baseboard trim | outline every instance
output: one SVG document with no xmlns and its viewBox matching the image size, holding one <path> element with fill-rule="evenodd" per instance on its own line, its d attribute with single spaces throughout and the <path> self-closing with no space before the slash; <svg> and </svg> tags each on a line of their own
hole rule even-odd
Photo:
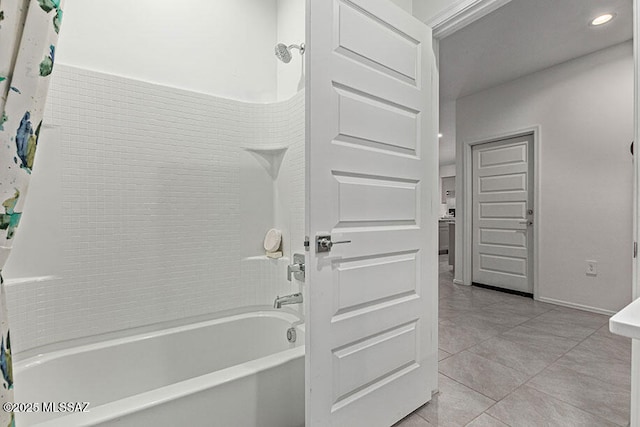
<svg viewBox="0 0 640 427">
<path fill-rule="evenodd" d="M 533 294 L 516 290 L 494 286 L 484 284 L 476 282 L 472 282 L 473 286 L 481 288 L 505 293 L 520 296 L 529 298 L 533 298 Z"/>
<path fill-rule="evenodd" d="M 458 285 L 469 286 L 467 285 L 462 281 L 457 279 L 456 279 L 454 279 L 453 282 L 454 284 Z"/>
<path fill-rule="evenodd" d="M 580 310 L 585 311 L 611 316 L 617 313 L 616 311 L 613 311 L 594 307 L 575 303 L 554 299 L 552 298 L 540 297 L 535 300 L 542 302 Z"/>
</svg>

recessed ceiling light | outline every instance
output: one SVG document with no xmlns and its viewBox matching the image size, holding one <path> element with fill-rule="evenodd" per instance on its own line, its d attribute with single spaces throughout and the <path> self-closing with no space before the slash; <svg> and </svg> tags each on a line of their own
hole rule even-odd
<svg viewBox="0 0 640 427">
<path fill-rule="evenodd" d="M 606 13 L 608 14 L 603 14 L 593 19 L 590 24 L 592 26 L 597 26 L 602 25 L 609 22 L 610 21 L 614 18 L 614 14 L 610 13 Z"/>
<path fill-rule="evenodd" d="M 442 138 L 443 136 L 442 132 L 441 134 L 440 132 L 438 135 L 438 138 Z"/>
</svg>

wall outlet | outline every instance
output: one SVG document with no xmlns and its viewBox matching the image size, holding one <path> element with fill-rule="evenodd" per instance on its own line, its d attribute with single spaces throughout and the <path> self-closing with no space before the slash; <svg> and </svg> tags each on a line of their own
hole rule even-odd
<svg viewBox="0 0 640 427">
<path fill-rule="evenodd" d="M 593 276 L 597 276 L 597 261 L 590 260 L 586 260 L 586 275 Z"/>
</svg>

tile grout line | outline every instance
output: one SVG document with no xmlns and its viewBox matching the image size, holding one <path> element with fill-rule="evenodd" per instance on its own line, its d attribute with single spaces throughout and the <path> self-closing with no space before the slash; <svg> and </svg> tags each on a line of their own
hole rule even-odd
<svg viewBox="0 0 640 427">
<path fill-rule="evenodd" d="M 407 416 L 409 416 L 412 414 L 414 414 L 421 418 L 425 421 L 430 425 L 431 425 L 431 422 L 421 415 L 418 411 L 421 407 L 427 405 L 431 403 L 431 401 L 430 401 L 423 405 L 419 408 L 418 408 L 412 412 L 412 413 Z M 433 396 L 432 397 L 433 399 Z"/>
<path fill-rule="evenodd" d="M 459 384 L 464 386 L 494 401 L 492 405 L 483 412 L 492 417 L 506 424 L 504 421 L 487 413 L 490 409 L 516 392 L 523 387 L 526 386 L 546 395 L 550 398 L 566 404 L 578 410 L 589 414 L 607 422 L 616 423 L 606 419 L 599 415 L 578 407 L 564 400 L 551 395 L 528 384 L 533 380 L 533 379 L 540 375 L 552 365 L 597 332 L 601 328 L 598 328 L 591 334 L 576 344 L 553 361 L 544 368 L 517 387 L 502 398 L 498 400 L 492 398 L 468 385 L 462 383 L 439 371 L 440 374 Z M 490 360 L 479 355 L 478 356 L 503 366 L 507 368 L 515 370 L 522 373 L 526 373 L 514 368 L 511 368 L 499 362 Z M 474 345 L 454 354 L 459 354 L 475 346 Z M 496 337 L 495 336 L 475 345 L 478 345 Z M 559 337 L 563 339 L 567 337 Z"/>
<path fill-rule="evenodd" d="M 617 424 L 599 415 L 578 407 L 564 400 L 551 395 L 530 385 L 531 381 L 543 373 L 550 367 L 556 363 L 570 352 L 598 333 L 599 330 L 606 326 L 606 322 L 596 328 L 590 333 L 582 339 L 572 339 L 544 330 L 543 331 L 523 324 L 553 311 L 563 313 L 562 306 L 555 305 L 551 308 L 517 324 L 505 331 L 478 342 L 455 353 L 442 349 L 449 355 L 437 363 L 466 351 L 477 356 L 526 375 L 528 373 L 516 368 L 512 368 L 501 363 L 487 358 L 469 351 L 472 348 L 483 344 L 492 339 L 500 337 L 518 327 L 523 327 L 532 331 L 541 332 L 551 335 L 557 338 L 561 338 L 575 342 L 575 344 L 555 358 L 554 360 L 506 395 L 497 401 L 483 393 L 443 373 L 438 368 L 438 373 L 454 382 L 490 399 L 494 403 L 468 423 L 472 422 L 484 414 L 508 425 L 509 424 L 496 417 L 486 412 L 525 386 L 544 394 L 550 398 L 568 405 L 573 408 L 582 412 L 587 413 L 603 421 Z M 496 302 L 469 308 L 477 309 L 481 312 L 485 309 L 500 304 L 505 304 L 502 302 Z M 460 327 L 465 327 L 454 320 L 465 315 L 464 310 L 460 310 L 464 312 L 451 318 L 442 320 L 447 320 Z M 439 299 L 439 302 L 448 300 L 452 301 L 453 294 Z M 469 298 L 468 294 L 461 293 L 460 295 Z M 522 315 L 518 313 L 509 313 L 515 315 Z"/>
<path fill-rule="evenodd" d="M 508 427 L 512 427 L 512 425 L 499 418 L 488 413 L 486 412 L 490 409 L 499 403 L 500 402 L 496 402 L 495 404 L 488 408 L 482 413 L 475 418 L 474 419 L 474 420 L 478 418 L 483 414 L 501 423 L 506 425 Z"/>
<path fill-rule="evenodd" d="M 600 415 L 596 414 L 585 409 L 580 408 L 574 405 L 573 404 L 555 396 L 553 396 L 544 391 L 538 389 L 532 386 L 527 385 L 528 382 L 522 385 L 526 385 L 540 393 L 544 394 L 548 397 L 568 405 L 578 410 L 589 414 L 608 423 L 620 426 L 621 427 L 625 427 L 625 426 L 612 421 L 605 418 Z"/>
<path fill-rule="evenodd" d="M 439 374 L 444 376 L 451 380 L 452 381 L 469 389 L 489 399 L 495 403 L 493 404 L 497 403 L 498 402 L 494 399 L 481 392 L 476 390 L 468 385 L 465 384 L 443 373 L 439 372 Z"/>
<path fill-rule="evenodd" d="M 444 349 L 442 350 L 450 354 L 447 358 L 454 355 L 456 355 L 473 347 L 477 346 L 511 331 L 516 328 L 522 326 L 522 324 L 534 319 L 548 312 L 546 312 L 535 316 L 530 319 L 526 320 L 526 321 L 516 325 L 505 331 L 489 337 L 476 343 L 464 348 L 457 352 L 452 353 Z M 449 319 L 443 319 L 449 321 L 455 324 L 460 327 L 464 327 L 464 325 L 457 323 L 453 320 Z M 532 328 L 528 328 L 528 329 L 536 330 Z M 560 338 L 565 338 L 564 336 Z M 502 365 L 505 366 L 507 365 Z"/>
<path fill-rule="evenodd" d="M 588 413 L 596 417 L 605 421 L 614 424 L 618 424 L 605 418 L 588 410 L 580 408 L 571 403 L 564 400 L 558 397 L 551 395 L 545 391 L 541 390 L 534 386 L 529 384 L 531 381 L 540 375 L 559 360 L 581 344 L 587 340 L 597 332 L 601 327 L 600 327 L 577 344 L 557 358 L 550 364 L 548 365 L 542 370 L 529 379 L 525 383 L 518 387 L 519 388 L 525 385 L 553 399 L 557 400 L 570 406 L 581 411 Z M 585 375 L 578 372 L 568 368 L 566 368 L 579 375 Z M 597 378 L 590 375 L 586 375 L 598 381 L 600 381 Z"/>
</svg>

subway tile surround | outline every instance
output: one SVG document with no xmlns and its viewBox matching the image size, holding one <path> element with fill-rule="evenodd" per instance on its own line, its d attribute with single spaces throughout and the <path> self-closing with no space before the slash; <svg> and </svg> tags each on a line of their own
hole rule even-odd
<svg viewBox="0 0 640 427">
<path fill-rule="evenodd" d="M 304 92 L 287 101 L 273 104 L 250 104 L 61 65 L 56 66 L 44 123 L 58 127 L 61 136 L 62 186 L 62 261 L 60 278 L 47 281 L 28 281 L 7 287 L 13 346 L 17 352 L 57 342 L 247 306 L 271 304 L 276 294 L 299 289 L 285 280 L 286 261 L 257 260 L 249 267 L 240 249 L 240 179 L 239 158 L 241 147 L 289 146 L 280 170 L 288 178 L 284 185 L 291 196 L 289 220 L 292 229 L 285 247 L 302 241 L 304 218 Z M 247 271 L 241 277 L 241 266 Z"/>
</svg>

